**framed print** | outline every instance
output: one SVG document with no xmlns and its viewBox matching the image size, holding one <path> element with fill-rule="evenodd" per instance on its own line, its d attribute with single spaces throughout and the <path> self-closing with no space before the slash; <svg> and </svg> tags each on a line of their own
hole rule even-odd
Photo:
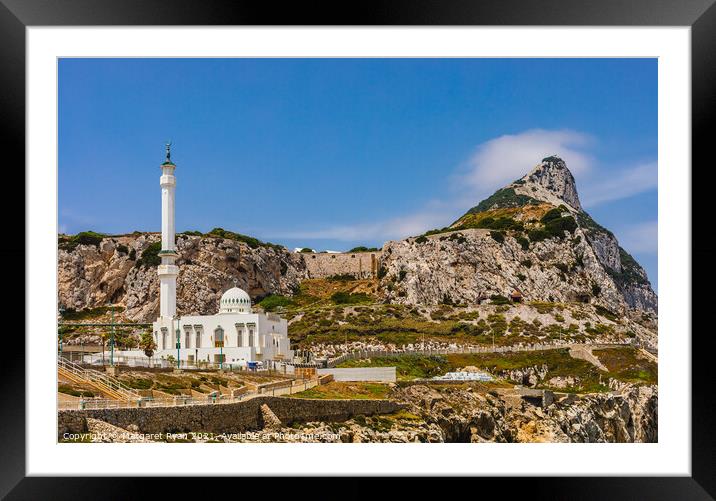
<svg viewBox="0 0 716 501">
<path fill-rule="evenodd" d="M 713 497 L 713 423 L 705 333 L 691 316 L 708 311 L 708 291 L 692 289 L 692 266 L 708 285 L 712 252 L 706 221 L 709 182 L 696 183 L 695 166 L 705 162 L 712 109 L 716 11 L 709 2 L 606 3 L 599 11 L 573 2 L 449 3 L 440 6 L 385 3 L 346 18 L 328 9 L 272 12 L 255 4 L 92 3 L 3 2 L 3 104 L 8 148 L 25 167 L 25 247 L 10 247 L 6 259 L 26 263 L 25 345 L 9 334 L 4 392 L 3 492 L 11 499 L 71 495 L 89 475 L 100 488 L 129 493 L 124 476 L 532 476 L 513 485 L 523 491 L 570 498 Z"/>
</svg>

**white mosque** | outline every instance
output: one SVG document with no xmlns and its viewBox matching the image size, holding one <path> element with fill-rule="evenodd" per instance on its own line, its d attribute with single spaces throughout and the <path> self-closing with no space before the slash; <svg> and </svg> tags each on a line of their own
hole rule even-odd
<svg viewBox="0 0 716 501">
<path fill-rule="evenodd" d="M 160 183 L 162 191 L 162 238 L 161 263 L 158 267 L 160 282 L 160 315 L 153 324 L 153 334 L 156 345 L 155 357 L 173 357 L 191 364 L 202 361 L 243 366 L 251 362 L 265 362 L 292 361 L 293 352 L 290 348 L 287 330 L 287 321 L 276 314 L 252 311 L 251 297 L 243 290 L 235 286 L 224 293 L 220 300 L 218 315 L 178 316 L 176 312 L 176 282 L 179 270 L 175 262 L 178 256 L 175 245 L 175 195 L 176 179 L 174 173 L 176 166 L 170 159 L 170 146 L 168 143 L 166 160 L 161 166 L 162 172 Z M 143 352 L 123 352 L 129 356 L 143 356 Z"/>
</svg>

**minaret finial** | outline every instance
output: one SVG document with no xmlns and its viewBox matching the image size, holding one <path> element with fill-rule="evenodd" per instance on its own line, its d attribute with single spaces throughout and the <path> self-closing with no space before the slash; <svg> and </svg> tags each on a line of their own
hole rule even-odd
<svg viewBox="0 0 716 501">
<path fill-rule="evenodd" d="M 172 142 L 170 141 L 169 140 L 166 144 L 166 159 L 169 163 L 171 160 L 170 155 L 171 157 L 170 149 Z"/>
<path fill-rule="evenodd" d="M 235 277 L 234 276 L 233 281 L 234 287 L 238 287 L 238 279 Z"/>
</svg>

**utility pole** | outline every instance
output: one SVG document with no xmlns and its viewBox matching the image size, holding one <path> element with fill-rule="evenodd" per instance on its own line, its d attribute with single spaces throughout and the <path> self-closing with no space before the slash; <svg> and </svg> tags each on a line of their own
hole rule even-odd
<svg viewBox="0 0 716 501">
<path fill-rule="evenodd" d="M 111 310 L 111 329 L 110 352 L 110 366 L 112 367 L 114 366 L 113 361 L 114 341 L 115 337 L 114 316 L 114 309 L 113 305 L 110 306 Z"/>
<path fill-rule="evenodd" d="M 177 320 L 176 337 L 177 359 L 177 370 L 181 369 L 180 368 L 180 317 L 176 316 L 172 318 L 172 326 L 175 318 Z"/>
<path fill-rule="evenodd" d="M 63 336 L 62 327 L 58 327 L 59 346 L 59 350 L 60 356 L 61 358 L 63 351 Z M 63 308 L 59 308 L 60 318 L 61 318 L 64 313 L 65 309 Z"/>
</svg>

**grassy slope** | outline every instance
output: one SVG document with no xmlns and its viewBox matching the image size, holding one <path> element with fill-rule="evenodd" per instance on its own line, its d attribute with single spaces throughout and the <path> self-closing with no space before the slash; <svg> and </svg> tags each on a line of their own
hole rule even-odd
<svg viewBox="0 0 716 501">
<path fill-rule="evenodd" d="M 482 306 L 480 312 L 470 308 L 443 305 L 435 308 L 387 304 L 367 304 L 344 307 L 340 305 L 323 307 L 306 311 L 289 324 L 289 337 L 302 348 L 318 343 L 337 343 L 375 340 L 387 343 L 404 344 L 410 343 L 417 344 L 430 341 L 478 345 L 491 345 L 493 341 L 499 346 L 511 345 L 520 342 L 526 343 L 543 342 L 561 338 L 583 343 L 592 334 L 607 333 L 612 327 L 596 323 L 590 333 L 560 319 L 567 309 L 575 311 L 583 309 L 584 305 L 567 305 L 552 303 L 536 303 L 528 305 L 534 312 L 552 315 L 553 321 L 550 325 L 537 325 L 523 321 L 507 324 L 504 315 L 512 306 L 507 305 L 496 307 Z"/>
<path fill-rule="evenodd" d="M 337 367 L 370 367 L 395 366 L 399 380 L 409 380 L 419 378 L 429 378 L 468 366 L 473 366 L 487 370 L 495 374 L 510 370 L 546 365 L 548 369 L 546 379 L 537 387 L 550 388 L 547 382 L 550 378 L 571 376 L 580 378 L 580 385 L 576 388 L 559 389 L 559 391 L 594 392 L 607 390 L 606 383 L 610 377 L 626 382 L 638 384 L 657 384 L 657 369 L 656 364 L 638 356 L 636 350 L 629 347 L 594 350 L 594 354 L 609 368 L 609 373 L 602 373 L 590 363 L 570 356 L 567 349 L 497 354 L 456 354 L 444 356 L 413 356 L 378 358 L 366 360 L 352 360 L 342 363 Z"/>
<path fill-rule="evenodd" d="M 340 382 L 334 381 L 327 384 L 315 387 L 305 391 L 291 395 L 290 396 L 294 398 L 319 399 L 386 399 L 390 390 L 387 384 L 367 382 Z"/>
</svg>

